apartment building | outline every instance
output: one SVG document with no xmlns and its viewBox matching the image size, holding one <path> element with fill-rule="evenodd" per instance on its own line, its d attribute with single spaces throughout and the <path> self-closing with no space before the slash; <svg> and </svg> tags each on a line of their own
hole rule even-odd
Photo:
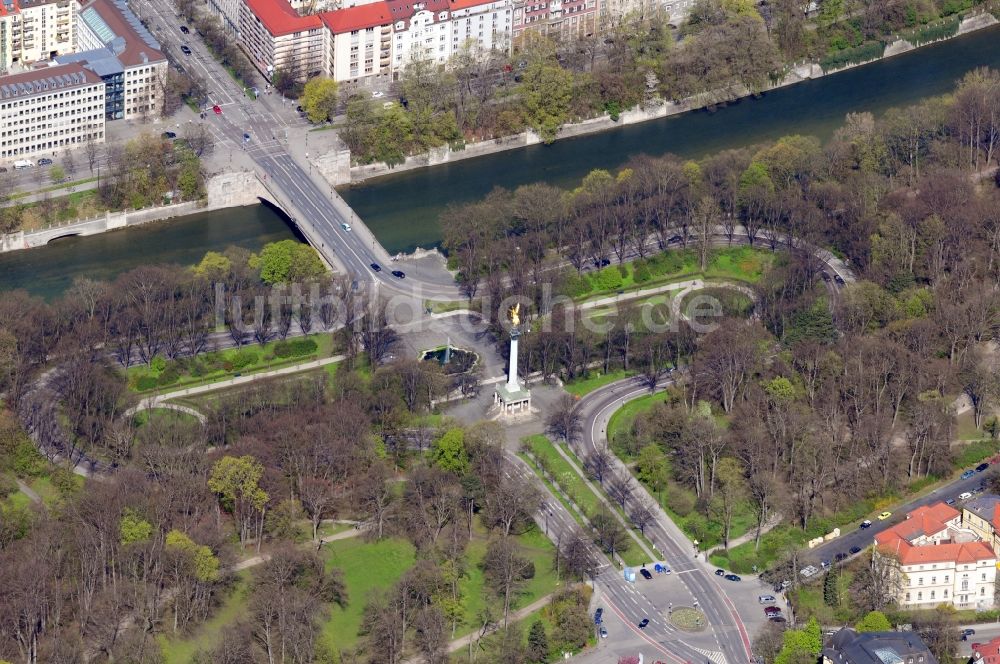
<svg viewBox="0 0 1000 664">
<path fill-rule="evenodd" d="M 146 120 L 161 115 L 168 64 L 157 40 L 150 34 L 123 0 L 89 0 L 83 4 L 78 16 L 78 41 L 80 52 L 71 55 L 59 56 L 56 61 L 62 63 L 80 63 L 101 77 L 107 85 L 106 102 L 106 118 L 110 120 L 140 118 Z"/>
<path fill-rule="evenodd" d="M 240 42 L 251 61 L 270 79 L 277 72 L 283 72 L 303 81 L 313 76 L 328 73 L 328 32 L 318 14 L 300 16 L 287 0 L 243 0 L 239 16 L 239 34 Z"/>
<path fill-rule="evenodd" d="M 77 3 L 73 0 L 0 0 L 0 72 L 5 72 L 15 65 L 23 65 L 52 59 L 57 55 L 74 52 L 76 36 L 75 14 Z"/>
<path fill-rule="evenodd" d="M 990 544 L 996 552 L 1000 546 L 1000 507 L 1000 496 L 993 494 L 981 494 L 965 502 L 962 516 L 963 524 L 972 530 L 983 540 Z"/>
<path fill-rule="evenodd" d="M 100 77 L 80 64 L 68 64 L 43 68 L 0 78 L 0 159 L 14 160 L 46 154 L 91 140 L 104 142 L 105 114 L 104 83 Z"/>
<path fill-rule="evenodd" d="M 906 520 L 876 535 L 875 539 L 877 555 L 890 557 L 898 561 L 901 584 L 897 601 L 902 608 L 932 608 L 942 603 L 961 608 L 987 609 L 993 607 L 997 565 L 997 558 L 990 544 L 982 540 L 976 532 L 962 523 L 961 513 L 942 502 L 929 506 L 923 506 L 909 513 Z"/>
<path fill-rule="evenodd" d="M 937 660 L 917 633 L 911 632 L 877 632 L 859 633 L 849 628 L 843 628 L 834 634 L 827 647 L 822 650 L 821 657 L 822 664 L 939 664 Z"/>
<path fill-rule="evenodd" d="M 597 0 L 513 0 L 513 16 L 512 35 L 515 43 L 528 38 L 531 33 L 553 36 L 566 40 L 598 34 L 600 5 Z"/>
<path fill-rule="evenodd" d="M 393 21 L 389 4 L 385 0 L 322 13 L 320 16 L 329 33 L 328 75 L 338 81 L 370 82 L 376 78 L 391 78 L 393 65 L 392 52 L 392 31 Z"/>
</svg>

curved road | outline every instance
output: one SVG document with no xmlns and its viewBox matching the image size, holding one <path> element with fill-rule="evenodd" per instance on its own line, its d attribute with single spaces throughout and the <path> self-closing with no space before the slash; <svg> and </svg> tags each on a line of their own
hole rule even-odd
<svg viewBox="0 0 1000 664">
<path fill-rule="evenodd" d="M 695 559 L 692 545 L 641 485 L 636 484 L 636 491 L 644 493 L 651 504 L 657 505 L 655 521 L 646 528 L 646 534 L 671 568 L 680 577 L 707 617 L 720 650 L 729 664 L 748 661 L 751 657 L 751 642 L 746 629 L 733 603 L 727 595 L 708 566 Z M 583 449 L 578 451 L 584 453 L 607 445 L 606 428 L 611 415 L 626 402 L 650 394 L 649 387 L 638 385 L 636 380 L 629 378 L 611 383 L 584 396 L 576 406 L 583 420 Z M 613 464 L 619 472 L 630 472 L 613 454 Z M 661 390 L 674 381 L 668 378 L 659 383 L 656 390 Z"/>
</svg>

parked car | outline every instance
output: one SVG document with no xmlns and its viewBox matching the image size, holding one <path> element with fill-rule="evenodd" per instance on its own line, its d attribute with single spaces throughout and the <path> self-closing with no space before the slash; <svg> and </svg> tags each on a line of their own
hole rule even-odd
<svg viewBox="0 0 1000 664">
<path fill-rule="evenodd" d="M 840 552 L 835 555 L 835 561 L 839 562 L 847 559 L 848 558 L 848 554 L 844 552 Z"/>
<path fill-rule="evenodd" d="M 646 579 L 648 581 L 653 578 L 653 575 L 649 573 L 649 570 L 644 567 L 643 568 L 639 570 L 639 574 L 642 574 L 642 578 Z"/>
<path fill-rule="evenodd" d="M 776 606 L 769 606 L 764 608 L 764 613 L 768 616 L 776 615 L 780 615 L 782 612 L 780 608 Z"/>
<path fill-rule="evenodd" d="M 971 628 L 967 628 L 962 631 L 962 640 L 965 641 L 969 640 L 969 637 L 975 635 L 975 630 Z"/>
<path fill-rule="evenodd" d="M 871 527 L 872 526 L 872 522 L 871 521 L 866 519 L 867 520 L 862 521 L 860 525 L 859 526 L 860 529 L 866 529 Z"/>
<path fill-rule="evenodd" d="M 605 627 L 602 626 L 599 631 L 600 637 L 602 638 L 606 638 L 608 637 L 608 633 Z"/>
<path fill-rule="evenodd" d="M 392 276 L 393 276 L 399 279 L 404 279 L 405 277 L 405 273 L 399 270 L 395 270 L 391 272 Z"/>
<path fill-rule="evenodd" d="M 950 498 L 945 501 L 946 506 L 947 505 L 953 505 L 956 501 L 956 499 L 954 498 Z"/>
<path fill-rule="evenodd" d="M 638 628 L 642 629 L 646 628 L 650 622 L 648 618 L 643 618 L 638 624 Z"/>
<path fill-rule="evenodd" d="M 716 569 L 715 571 L 715 575 L 718 576 L 725 576 L 726 572 L 722 569 Z"/>
<path fill-rule="evenodd" d="M 827 569 L 831 567 L 831 561 L 827 559 L 822 561 L 821 562 L 821 566 L 823 569 Z"/>
<path fill-rule="evenodd" d="M 728 574 L 723 577 L 727 580 L 735 582 L 739 582 L 741 581 L 741 577 L 735 574 Z"/>
<path fill-rule="evenodd" d="M 599 607 L 595 612 L 594 619 L 595 625 L 600 625 L 602 621 L 603 617 L 603 608 Z"/>
<path fill-rule="evenodd" d="M 765 604 L 774 603 L 777 599 L 772 595 L 761 595 L 757 597 L 760 604 Z"/>
<path fill-rule="evenodd" d="M 349 232 L 352 230 L 352 226 L 348 223 L 347 224 L 346 222 L 341 224 L 343 230 Z"/>
<path fill-rule="evenodd" d="M 959 500 L 966 500 L 972 497 L 973 493 L 967 491 L 962 493 L 958 496 Z"/>
<path fill-rule="evenodd" d="M 372 98 L 375 99 L 381 98 L 385 96 L 385 93 L 381 91 L 373 91 L 372 94 Z"/>
<path fill-rule="evenodd" d="M 854 555 L 860 553 L 862 549 L 858 546 L 854 546 L 850 548 L 850 554 Z"/>
<path fill-rule="evenodd" d="M 672 244 L 681 243 L 683 239 L 680 235 L 675 235 L 668 239 L 668 244 Z"/>
<path fill-rule="evenodd" d="M 378 263 L 372 263 L 371 262 L 370 267 L 374 272 L 381 272 L 382 268 L 381 267 Z"/>
<path fill-rule="evenodd" d="M 820 274 L 821 279 L 825 282 L 829 282 L 831 278 L 829 274 L 825 271 L 821 271 Z"/>
<path fill-rule="evenodd" d="M 180 49 L 183 54 L 187 55 L 191 55 L 192 53 L 191 49 L 186 45 L 181 45 Z"/>
<path fill-rule="evenodd" d="M 40 166 L 44 166 L 53 164 L 53 160 L 49 158 L 41 158 L 36 162 Z"/>
<path fill-rule="evenodd" d="M 222 114 L 222 110 L 221 106 L 217 105 L 213 105 L 212 109 L 213 111 L 216 115 L 220 115 Z"/>
<path fill-rule="evenodd" d="M 772 622 L 779 623 L 783 623 L 787 622 L 785 618 L 783 616 L 779 615 L 773 615 L 775 616 L 770 616 L 769 619 Z"/>
<path fill-rule="evenodd" d="M 988 469 L 990 465 L 989 463 L 983 463 L 978 466 L 975 469 L 976 472 L 982 472 Z"/>
<path fill-rule="evenodd" d="M 966 471 L 961 475 L 961 479 L 967 479 L 971 477 L 975 474 L 975 471 L 970 469 Z"/>
<path fill-rule="evenodd" d="M 8 172 L 8 169 L 5 167 L 0 167 L 0 173 L 4 173 Z"/>
<path fill-rule="evenodd" d="M 176 139 L 177 135 L 175 132 L 171 131 L 166 131 L 161 134 L 162 139 L 172 140 Z"/>
<path fill-rule="evenodd" d="M 181 25 L 179 29 L 180 29 L 181 32 L 185 34 L 189 34 L 190 30 L 189 29 L 186 25 Z"/>
<path fill-rule="evenodd" d="M 877 518 L 880 520 L 885 520 L 891 517 L 892 513 L 888 511 L 883 511 L 885 512 L 880 513 Z"/>
<path fill-rule="evenodd" d="M 835 281 L 837 285 L 841 286 L 845 285 L 845 282 L 843 278 L 839 274 L 835 274 L 834 277 L 834 281 Z"/>
</svg>

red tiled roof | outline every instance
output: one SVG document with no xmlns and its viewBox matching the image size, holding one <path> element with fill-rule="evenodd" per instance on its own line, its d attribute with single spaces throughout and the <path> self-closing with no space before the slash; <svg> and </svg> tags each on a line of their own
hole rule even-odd
<svg viewBox="0 0 1000 664">
<path fill-rule="evenodd" d="M 990 546 L 983 542 L 931 544 L 916 547 L 910 543 L 922 535 L 929 536 L 947 529 L 946 523 L 959 516 L 959 512 L 943 503 L 933 505 L 920 507 L 909 513 L 906 520 L 876 535 L 875 539 L 881 551 L 897 556 L 901 564 L 906 565 L 945 562 L 971 563 L 981 560 L 995 559 L 995 555 Z"/>
<path fill-rule="evenodd" d="M 922 506 L 910 512 L 904 521 L 876 536 L 876 541 L 881 542 L 881 538 L 900 537 L 911 542 L 921 536 L 930 536 L 945 530 L 948 522 L 959 517 L 960 513 L 953 508 L 943 503 L 938 503 L 930 506 Z"/>
<path fill-rule="evenodd" d="M 326 26 L 335 34 L 339 34 L 393 23 L 395 19 L 391 15 L 389 4 L 384 1 L 325 12 L 319 15 Z"/>
<path fill-rule="evenodd" d="M 16 14 L 20 12 L 20 8 L 18 4 L 17 0 L 14 0 L 9 13 L 6 8 L 6 4 L 0 3 L 0 16 L 4 16 Z"/>
<path fill-rule="evenodd" d="M 449 0 L 387 0 L 393 21 L 410 19 L 418 10 L 413 7 L 416 4 L 424 5 L 420 11 L 428 11 L 436 15 L 437 13 L 449 10 Z"/>
<path fill-rule="evenodd" d="M 1000 637 L 997 637 L 986 643 L 973 643 L 972 648 L 974 657 L 974 661 L 979 662 L 980 660 L 984 664 L 1000 664 Z"/>
<path fill-rule="evenodd" d="M 301 31 L 322 27 L 323 21 L 316 15 L 300 16 L 292 7 L 287 0 L 244 0 L 251 13 L 257 17 L 272 36 L 281 36 Z"/>
<path fill-rule="evenodd" d="M 453 10 L 461 9 L 478 6 L 489 4 L 497 0 L 450 0 L 450 5 Z"/>
</svg>

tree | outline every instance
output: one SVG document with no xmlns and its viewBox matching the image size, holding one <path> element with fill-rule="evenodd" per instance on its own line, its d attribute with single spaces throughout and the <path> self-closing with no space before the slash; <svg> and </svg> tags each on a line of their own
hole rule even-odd
<svg viewBox="0 0 1000 664">
<path fill-rule="evenodd" d="M 560 127 L 568 120 L 573 87 L 573 77 L 571 73 L 563 69 L 558 65 L 539 60 L 529 64 L 524 72 L 519 91 L 522 102 L 526 111 L 529 124 L 535 129 L 547 144 L 554 141 Z"/>
<path fill-rule="evenodd" d="M 301 281 L 313 277 L 318 277 L 325 273 L 325 268 L 315 249 L 308 245 L 292 240 L 284 240 L 266 244 L 256 258 L 252 260 L 252 265 L 259 268 L 261 279 L 267 284 L 285 283 Z"/>
<path fill-rule="evenodd" d="M 563 395 L 552 407 L 551 411 L 546 420 L 546 427 L 548 432 L 568 443 L 576 442 L 582 434 L 582 416 L 576 411 L 574 398 L 569 395 Z"/>
<path fill-rule="evenodd" d="M 503 600 L 504 626 L 506 630 L 511 603 L 529 577 L 529 568 L 533 576 L 533 564 L 529 559 L 522 555 L 516 540 L 510 537 L 501 537 L 492 539 L 489 544 L 483 562 L 484 574 L 494 590 Z"/>
<path fill-rule="evenodd" d="M 784 633 L 783 646 L 775 660 L 775 664 L 814 664 L 819 655 L 823 645 L 821 629 L 815 617 L 812 617 L 804 628 L 797 630 L 789 630 Z"/>
<path fill-rule="evenodd" d="M 49 171 L 49 175 L 50 179 L 53 183 L 60 183 L 66 179 L 66 172 L 63 166 L 56 164 L 51 167 Z"/>
<path fill-rule="evenodd" d="M 238 523 L 241 546 L 245 547 L 250 538 L 256 534 L 259 551 L 268 494 L 258 485 L 264 473 L 264 466 L 253 456 L 246 455 L 241 457 L 226 456 L 216 462 L 212 469 L 208 482 L 209 488 L 221 498 L 233 511 Z"/>
<path fill-rule="evenodd" d="M 528 662 L 535 664 L 541 664 L 547 661 L 549 654 L 549 646 L 544 622 L 537 620 L 531 626 L 528 636 L 528 647 L 527 654 Z"/>
<path fill-rule="evenodd" d="M 338 86 L 335 80 L 321 76 L 310 78 L 305 84 L 302 95 L 299 99 L 299 103 L 310 121 L 317 124 L 330 120 L 336 111 Z"/>
<path fill-rule="evenodd" d="M 855 630 L 859 632 L 883 632 L 892 630 L 892 626 L 885 614 L 880 611 L 870 611 L 859 621 L 855 624 Z"/>
<path fill-rule="evenodd" d="M 432 459 L 442 469 L 460 476 L 466 472 L 469 461 L 464 440 L 464 430 L 460 428 L 452 428 L 445 432 L 434 444 L 432 450 Z"/>
<path fill-rule="evenodd" d="M 717 463 L 716 476 L 719 481 L 719 488 L 715 495 L 717 512 L 721 518 L 723 529 L 724 548 L 728 549 L 733 521 L 739 507 L 745 500 L 747 496 L 747 484 L 744 473 L 737 460 L 731 457 L 725 457 Z"/>
</svg>

